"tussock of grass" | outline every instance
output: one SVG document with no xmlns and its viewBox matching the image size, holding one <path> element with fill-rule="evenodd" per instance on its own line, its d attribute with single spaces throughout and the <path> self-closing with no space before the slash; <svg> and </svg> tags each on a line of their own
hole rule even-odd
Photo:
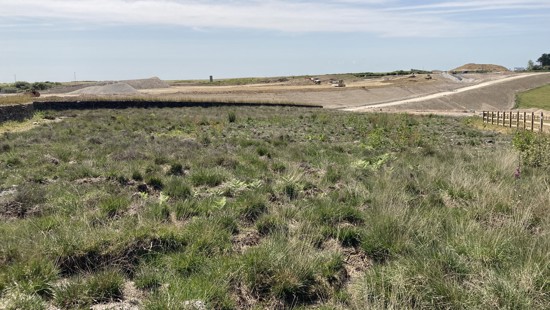
<svg viewBox="0 0 550 310">
<path fill-rule="evenodd" d="M 0 305 L 15 308 L 43 309 L 53 305 L 63 308 L 88 308 L 96 303 L 121 300 L 121 283 L 132 280 L 143 293 L 143 306 L 149 309 L 181 308 L 184 302 L 200 302 L 213 309 L 320 307 L 346 309 L 385 308 L 548 308 L 549 224 L 550 189 L 544 136 L 499 134 L 472 127 L 472 120 L 426 116 L 360 114 L 282 107 L 204 107 L 173 109 L 142 109 L 47 112 L 51 117 L 67 117 L 61 122 L 44 124 L 25 132 L 12 132 L 0 134 Z"/>
</svg>

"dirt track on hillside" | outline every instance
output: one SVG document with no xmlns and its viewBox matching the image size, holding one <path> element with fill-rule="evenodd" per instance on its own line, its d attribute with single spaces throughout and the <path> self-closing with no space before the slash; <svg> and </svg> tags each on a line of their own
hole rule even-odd
<svg viewBox="0 0 550 310">
<path fill-rule="evenodd" d="M 499 80 L 495 80 L 461 88 L 451 91 L 447 91 L 415 98 L 387 102 L 385 103 L 365 105 L 361 107 L 351 107 L 343 110 L 352 111 L 366 111 L 371 109 L 375 109 L 385 111 L 426 111 L 441 112 L 446 111 L 450 112 L 490 110 L 508 110 L 514 108 L 516 93 L 543 85 L 550 84 L 550 73 L 542 74 L 530 74 L 510 76 Z"/>
</svg>

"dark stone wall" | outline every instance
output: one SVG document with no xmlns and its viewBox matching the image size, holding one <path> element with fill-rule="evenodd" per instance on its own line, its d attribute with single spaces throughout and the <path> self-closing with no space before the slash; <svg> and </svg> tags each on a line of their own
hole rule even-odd
<svg viewBox="0 0 550 310">
<path fill-rule="evenodd" d="M 33 104 L 35 111 L 52 110 L 64 110 L 73 109 L 77 110 L 96 109 L 115 109 L 138 108 L 169 108 L 192 107 L 211 107 L 232 106 L 236 107 L 243 106 L 282 106 L 297 107 L 322 108 L 322 106 L 317 106 L 298 104 L 277 104 L 255 103 L 233 103 L 211 102 L 159 101 L 53 101 L 49 102 L 34 102 Z"/>
<path fill-rule="evenodd" d="M 22 121 L 26 119 L 32 118 L 34 114 L 34 106 L 31 104 L 22 104 L 18 105 L 14 105 L 0 106 L 0 124 L 8 121 Z"/>
<path fill-rule="evenodd" d="M 254 103 L 231 103 L 209 102 L 178 102 L 156 101 L 57 101 L 52 102 L 35 102 L 31 104 L 12 105 L 0 106 L 0 124 L 9 121 L 21 121 L 32 118 L 35 111 L 56 110 L 67 110 L 72 109 L 76 110 L 99 109 L 115 109 L 138 108 L 169 108 L 192 107 L 211 107 L 232 106 L 236 107 L 247 106 L 282 106 L 295 107 L 318 108 L 322 108 L 322 106 L 317 106 L 298 104 L 276 104 Z"/>
</svg>

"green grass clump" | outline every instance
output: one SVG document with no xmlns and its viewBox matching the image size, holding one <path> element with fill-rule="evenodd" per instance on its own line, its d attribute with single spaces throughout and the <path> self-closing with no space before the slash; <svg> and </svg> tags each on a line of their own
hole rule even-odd
<svg viewBox="0 0 550 310">
<path fill-rule="evenodd" d="M 213 187 L 221 185 L 227 178 L 224 172 L 218 169 L 200 169 L 200 170 L 192 172 L 190 179 L 194 187 L 195 186 L 204 186 Z"/>
<path fill-rule="evenodd" d="M 193 193 L 192 188 L 188 185 L 182 179 L 178 178 L 174 178 L 170 180 L 169 181 L 165 187 L 165 191 L 168 196 L 172 198 L 180 200 L 184 200 L 189 198 L 192 197 Z"/>
<path fill-rule="evenodd" d="M 280 240 L 273 239 L 245 253 L 243 257 L 243 282 L 258 298 L 265 299 L 274 297 L 289 305 L 294 305 L 312 302 L 328 295 L 327 287 L 324 281 L 334 277 L 344 269 L 340 259 L 333 264 L 326 264 L 328 258 L 304 244 L 289 244 Z M 295 256 L 291 253 L 300 253 Z"/>
<path fill-rule="evenodd" d="M 119 216 L 126 211 L 129 206 L 130 202 L 126 197 L 110 197 L 99 205 L 99 209 L 104 216 L 111 218 L 117 216 Z"/>
<path fill-rule="evenodd" d="M 74 279 L 70 282 L 61 285 L 54 290 L 54 303 L 63 309 L 69 309 L 89 307 L 90 305 L 121 300 L 123 296 L 124 277 L 118 272 L 113 270 L 106 270 L 87 277 L 81 277 Z"/>
</svg>

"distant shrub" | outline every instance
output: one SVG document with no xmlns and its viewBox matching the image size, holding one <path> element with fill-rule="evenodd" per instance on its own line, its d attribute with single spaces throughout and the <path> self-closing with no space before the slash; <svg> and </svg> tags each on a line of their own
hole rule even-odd
<svg viewBox="0 0 550 310">
<path fill-rule="evenodd" d="M 27 90 L 31 88 L 31 84 L 29 82 L 21 81 L 17 81 L 16 83 L 15 81 L 14 87 L 21 90 Z"/>
<path fill-rule="evenodd" d="M 518 131 L 514 136 L 513 141 L 513 145 L 520 153 L 522 164 L 531 167 L 537 168 L 550 169 L 550 135 L 544 134 L 538 134 L 528 131 Z"/>
</svg>

